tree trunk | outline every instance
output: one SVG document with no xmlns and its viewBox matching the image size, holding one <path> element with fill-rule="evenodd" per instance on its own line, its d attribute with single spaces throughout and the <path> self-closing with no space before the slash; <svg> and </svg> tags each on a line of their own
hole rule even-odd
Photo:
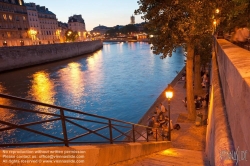
<svg viewBox="0 0 250 166">
<path fill-rule="evenodd" d="M 202 95 L 203 92 L 201 84 L 201 77 L 200 73 L 201 74 L 200 70 L 201 68 L 201 64 L 200 55 L 195 55 L 194 58 L 195 59 L 194 64 L 195 68 L 194 75 L 194 94 L 197 95 Z"/>
<path fill-rule="evenodd" d="M 194 98 L 193 81 L 193 69 L 194 51 L 194 45 L 192 43 L 188 42 L 187 45 L 187 55 L 186 72 L 186 84 L 187 90 L 186 88 L 187 100 L 187 105 L 188 115 L 188 119 L 193 120 L 195 120 L 196 116 L 196 112 L 194 102 Z"/>
</svg>

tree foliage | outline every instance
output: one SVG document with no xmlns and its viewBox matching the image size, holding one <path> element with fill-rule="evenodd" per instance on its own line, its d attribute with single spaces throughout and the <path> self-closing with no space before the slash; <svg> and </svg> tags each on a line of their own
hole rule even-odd
<svg viewBox="0 0 250 166">
<path fill-rule="evenodd" d="M 68 29 L 65 33 L 66 41 L 69 42 L 73 42 L 79 37 L 77 32 L 75 30 L 74 32 L 70 29 Z"/>
<path fill-rule="evenodd" d="M 212 30 L 212 17 L 213 11 L 215 7 L 215 1 L 211 0 L 200 0 L 202 1 L 192 0 L 187 1 L 185 0 L 140 0 L 138 3 L 140 8 L 134 12 L 137 14 L 143 14 L 142 19 L 146 20 L 146 26 L 155 37 L 150 39 L 153 45 L 152 48 L 155 54 L 163 53 L 163 57 L 171 56 L 172 51 L 176 49 L 179 46 L 186 46 L 187 42 L 195 44 L 200 42 L 200 37 L 206 34 L 211 34 Z"/>
<path fill-rule="evenodd" d="M 111 29 L 106 32 L 108 34 L 110 35 L 108 36 L 114 37 L 118 35 L 119 34 L 125 34 L 138 32 L 138 28 L 134 25 L 133 24 L 129 24 L 121 28 L 116 27 Z"/>
<path fill-rule="evenodd" d="M 217 19 L 221 22 L 220 23 L 219 27 L 225 31 L 232 31 L 236 26 L 240 26 L 245 25 L 248 23 L 249 28 L 250 27 L 249 22 L 250 24 L 250 1 L 248 0 L 219 0 L 217 3 L 217 8 L 220 9 L 220 13 L 216 14 L 215 15 L 215 19 Z"/>
<path fill-rule="evenodd" d="M 131 33 L 138 32 L 138 28 L 134 25 L 133 24 L 129 24 L 125 26 L 120 29 L 120 32 L 124 34 L 127 34 L 133 32 Z"/>
</svg>

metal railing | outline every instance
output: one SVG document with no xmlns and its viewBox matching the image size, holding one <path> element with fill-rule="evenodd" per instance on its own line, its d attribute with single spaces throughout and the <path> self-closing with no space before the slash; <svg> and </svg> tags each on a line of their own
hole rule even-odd
<svg viewBox="0 0 250 166">
<path fill-rule="evenodd" d="M 32 145 L 36 146 L 49 145 L 62 145 L 69 146 L 73 144 L 82 144 L 105 143 L 110 143 L 110 144 L 123 142 L 154 141 L 158 141 L 160 137 L 160 130 L 154 127 L 154 137 L 148 136 L 148 130 L 151 130 L 152 128 L 142 125 L 105 117 L 84 112 L 39 102 L 3 94 L 0 94 L 0 99 L 8 101 L 8 102 L 0 102 L 0 137 L 3 132 L 8 132 L 4 136 L 4 138 L 12 137 L 10 131 L 16 130 L 20 130 L 25 133 L 22 135 L 27 135 L 24 139 L 25 141 L 6 142 L 4 139 L 0 139 L 0 147 L 24 146 L 28 146 Z M 6 120 L 1 112 L 7 110 L 13 114 L 18 115 L 25 113 L 25 117 L 31 117 L 36 121 L 27 123 L 28 120 L 24 120 L 22 124 L 10 120 Z M 58 122 L 52 125 L 53 127 L 49 129 L 38 127 L 34 129 L 34 126 L 46 124 Z M 47 141 L 36 141 L 39 136 L 48 138 Z M 71 131 L 75 131 L 75 127 L 85 131 L 77 131 L 76 134 Z M 59 127 L 62 132 L 57 132 L 57 135 L 53 134 L 55 130 L 59 130 Z M 25 132 L 33 133 L 31 134 L 32 140 Z M 45 115 L 48 118 L 38 118 Z M 85 140 L 77 141 L 79 139 L 85 138 Z M 20 135 L 20 131 L 18 134 L 12 134 L 13 135 Z M 16 102 L 21 103 L 23 104 L 16 104 Z M 97 136 L 99 140 L 96 140 Z"/>
</svg>

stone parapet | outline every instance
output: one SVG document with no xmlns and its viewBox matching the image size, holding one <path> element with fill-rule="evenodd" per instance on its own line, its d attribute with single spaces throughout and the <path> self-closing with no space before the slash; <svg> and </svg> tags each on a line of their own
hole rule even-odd
<svg viewBox="0 0 250 166">
<path fill-rule="evenodd" d="M 235 165 L 235 161 L 233 160 L 228 160 L 224 158 L 222 158 L 222 152 L 230 152 L 235 151 L 233 142 L 228 121 L 228 119 L 226 109 L 224 106 L 225 104 L 223 96 L 222 88 L 220 82 L 217 61 L 216 56 L 217 55 L 213 54 L 212 61 L 212 66 L 210 74 L 211 74 L 210 78 L 212 83 L 210 89 L 210 96 L 208 114 L 208 120 L 206 139 L 206 154 L 210 162 L 210 165 L 219 166 L 225 166 L 223 165 L 231 166 Z"/>
<path fill-rule="evenodd" d="M 208 129 L 207 136 L 208 146 L 207 150 L 214 154 L 215 160 L 215 165 L 220 165 L 219 162 L 224 161 L 224 164 L 233 165 L 232 161 L 227 160 L 221 160 L 223 157 L 220 152 L 234 152 L 234 156 L 231 157 L 237 157 L 233 161 L 237 163 L 240 166 L 245 166 L 249 165 L 249 159 L 250 153 L 246 154 L 245 152 L 250 152 L 250 134 L 249 130 L 250 114 L 250 66 L 249 68 L 250 60 L 250 52 L 235 45 L 223 39 L 218 39 L 215 43 L 215 51 L 218 64 L 220 82 L 222 89 L 223 97 L 219 91 L 221 90 L 216 88 L 216 84 L 213 78 L 212 87 L 212 91 L 210 103 L 212 106 L 210 104 L 210 119 L 208 123 Z M 214 147 L 214 153 L 210 148 Z M 225 102 L 220 102 L 223 98 Z M 232 138 L 229 138 L 231 134 Z M 212 70 L 217 70 L 216 68 Z M 213 156 L 213 154 L 209 155 Z"/>
<path fill-rule="evenodd" d="M 8 166 L 12 165 L 19 166 L 46 166 L 50 165 L 57 166 L 65 165 L 70 166 L 106 166 L 110 165 L 124 161 L 147 155 L 164 150 L 172 147 L 172 143 L 165 141 L 160 141 L 156 142 L 132 143 L 113 144 L 99 145 L 72 146 L 70 147 L 51 147 L 29 148 L 0 149 L 0 166 Z M 12 160 L 13 164 L 10 164 Z M 30 163 L 24 163 L 28 161 Z"/>
<path fill-rule="evenodd" d="M 91 53 L 101 48 L 102 48 L 103 45 L 101 41 L 86 41 L 86 42 L 64 43 L 59 44 L 39 45 L 32 46 L 12 47 L 1 47 L 0 50 L 0 72 L 24 67 L 28 67 L 34 65 L 60 60 L 69 58 L 89 53 Z"/>
</svg>

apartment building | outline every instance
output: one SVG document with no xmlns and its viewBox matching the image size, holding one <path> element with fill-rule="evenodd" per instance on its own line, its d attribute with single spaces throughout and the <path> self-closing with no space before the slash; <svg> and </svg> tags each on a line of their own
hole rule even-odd
<svg viewBox="0 0 250 166">
<path fill-rule="evenodd" d="M 38 12 L 36 8 L 36 4 L 34 3 L 25 3 L 25 4 L 27 11 L 29 25 L 29 29 L 28 33 L 32 41 L 33 46 L 34 45 L 41 44 L 41 43 L 40 39 L 42 38 L 41 34 L 41 30 L 40 23 L 38 16 Z"/>
<path fill-rule="evenodd" d="M 58 33 L 57 34 L 58 26 L 58 22 L 55 14 L 50 11 L 44 6 L 35 5 L 38 12 L 38 18 L 40 22 L 41 34 L 41 38 L 40 36 L 39 42 L 42 44 L 46 44 L 59 43 L 60 41 L 60 37 Z"/>
<path fill-rule="evenodd" d="M 66 32 L 68 29 L 68 25 L 69 24 L 58 21 L 58 28 L 57 33 L 60 37 L 60 43 L 64 43 L 66 41 L 66 37 L 65 36 Z"/>
<path fill-rule="evenodd" d="M 75 32 L 76 31 L 78 35 L 77 41 L 82 41 L 86 40 L 86 33 L 85 24 L 84 20 L 81 15 L 74 15 L 70 17 L 69 16 L 68 24 L 68 28 Z"/>
<path fill-rule="evenodd" d="M 27 11 L 23 0 L 0 0 L 0 46 L 18 46 L 29 45 L 32 43 L 28 33 L 29 24 L 28 21 Z"/>
</svg>

